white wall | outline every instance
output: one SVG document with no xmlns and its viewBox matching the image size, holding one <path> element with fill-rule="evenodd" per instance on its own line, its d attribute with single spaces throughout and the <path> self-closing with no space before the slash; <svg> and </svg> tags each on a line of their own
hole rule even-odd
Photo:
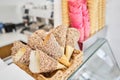
<svg viewBox="0 0 120 80">
<path fill-rule="evenodd" d="M 0 22 L 6 22 L 4 23 L 9 22 L 17 23 L 22 21 L 22 19 L 19 14 L 21 13 L 17 11 L 18 9 L 18 7 L 14 5 L 2 6 L 4 5 L 0 6 Z"/>
<path fill-rule="evenodd" d="M 106 24 L 108 27 L 108 31 L 107 38 L 112 48 L 114 54 L 116 58 L 119 65 L 120 67 L 120 0 L 108 0 L 107 8 L 106 17 Z"/>
</svg>

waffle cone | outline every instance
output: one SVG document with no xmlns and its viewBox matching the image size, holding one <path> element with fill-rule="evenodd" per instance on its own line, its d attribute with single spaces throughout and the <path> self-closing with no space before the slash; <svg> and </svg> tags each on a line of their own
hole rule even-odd
<svg viewBox="0 0 120 80">
<path fill-rule="evenodd" d="M 74 50 L 74 48 L 68 45 L 66 47 L 66 56 L 69 61 Z"/>
<path fill-rule="evenodd" d="M 59 25 L 61 26 L 56 27 L 52 32 L 55 37 L 57 42 L 58 42 L 61 47 L 65 47 L 66 37 L 67 31 L 67 27 L 63 25 Z"/>
<path fill-rule="evenodd" d="M 57 60 L 63 64 L 67 66 L 70 66 L 68 65 L 69 63 L 63 52 L 63 49 L 62 51 L 61 47 L 56 40 L 53 34 L 49 34 L 45 39 L 43 45 L 43 51 L 49 55 L 50 56 Z M 63 61 L 63 59 L 64 59 L 64 60 Z"/>
<path fill-rule="evenodd" d="M 36 73 L 41 73 L 50 72 L 58 69 L 62 69 L 66 67 L 58 62 L 56 62 L 58 61 L 49 56 L 45 53 L 39 50 L 35 50 L 37 51 L 32 52 L 30 56 L 30 61 L 29 70 L 30 68 L 31 72 Z"/>
<path fill-rule="evenodd" d="M 58 59 L 58 61 L 68 67 L 70 66 L 70 63 L 65 55 L 62 56 L 62 57 Z"/>
<path fill-rule="evenodd" d="M 42 38 L 41 38 L 36 34 L 35 33 L 31 35 L 28 39 L 28 45 L 33 49 L 41 49 L 42 48 L 42 44 L 43 42 Z"/>
<path fill-rule="evenodd" d="M 66 46 L 66 50 L 65 54 L 68 60 L 69 61 L 73 52 L 75 46 L 78 40 L 79 40 L 80 34 L 78 30 L 74 28 L 69 28 L 67 32 Z"/>
<path fill-rule="evenodd" d="M 23 48 L 28 48 L 28 46 L 19 41 L 15 41 L 13 44 L 13 46 L 11 50 L 12 50 L 12 53 L 11 54 L 13 55 L 17 53 L 20 48 L 25 47 Z"/>
<path fill-rule="evenodd" d="M 19 62 L 25 64 L 25 65 L 29 65 L 29 58 L 31 49 L 29 48 L 23 47 L 19 49 L 16 54 L 12 56 L 13 58 L 14 63 L 15 62 Z"/>
<path fill-rule="evenodd" d="M 68 11 L 69 13 L 68 8 L 68 1 L 66 0 L 62 0 L 62 24 L 68 27 L 70 26 L 68 25 L 70 25 Z"/>
</svg>

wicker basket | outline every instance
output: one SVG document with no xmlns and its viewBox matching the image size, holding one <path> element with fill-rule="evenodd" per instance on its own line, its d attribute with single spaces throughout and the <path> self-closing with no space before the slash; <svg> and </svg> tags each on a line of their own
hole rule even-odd
<svg viewBox="0 0 120 80">
<path fill-rule="evenodd" d="M 16 64 L 23 70 L 33 77 L 37 80 L 67 80 L 70 75 L 81 65 L 83 59 L 82 55 L 83 55 L 82 51 L 81 53 L 73 53 L 71 60 L 71 66 L 68 68 L 64 70 L 60 70 L 56 71 L 46 74 L 35 74 L 33 73 L 29 70 L 28 66 L 25 65 L 20 63 L 14 63 Z"/>
</svg>

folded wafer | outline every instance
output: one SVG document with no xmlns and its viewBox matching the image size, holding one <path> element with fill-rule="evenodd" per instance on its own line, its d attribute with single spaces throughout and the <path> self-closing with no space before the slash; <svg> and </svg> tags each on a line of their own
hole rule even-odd
<svg viewBox="0 0 120 80">
<path fill-rule="evenodd" d="M 45 53 L 40 50 L 34 50 L 36 51 L 31 51 L 30 57 L 30 61 L 29 70 L 30 68 L 31 72 L 36 73 L 40 73 L 51 72 L 55 70 L 60 69 L 67 68 L 65 66 L 61 64 L 56 60 L 49 56 Z"/>
<path fill-rule="evenodd" d="M 59 44 L 60 45 L 64 55 L 64 52 L 66 40 L 67 28 L 68 30 L 67 26 L 61 25 L 57 27 L 52 31 L 52 32 L 56 39 L 56 40 Z"/>
<path fill-rule="evenodd" d="M 66 46 L 66 56 L 69 61 L 74 50 L 75 46 L 77 43 L 80 37 L 80 34 L 78 30 L 74 28 L 69 28 L 67 32 Z"/>
<path fill-rule="evenodd" d="M 47 35 L 43 43 L 42 51 L 46 53 L 50 56 L 57 60 L 63 64 L 67 66 L 70 66 L 70 64 L 63 52 L 60 45 L 58 43 L 55 38 L 53 34 L 52 33 L 48 35 Z"/>
</svg>

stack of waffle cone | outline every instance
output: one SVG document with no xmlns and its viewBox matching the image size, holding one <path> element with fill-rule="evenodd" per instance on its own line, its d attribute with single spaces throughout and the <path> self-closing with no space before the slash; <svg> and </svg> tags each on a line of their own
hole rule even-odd
<svg viewBox="0 0 120 80">
<path fill-rule="evenodd" d="M 66 53 L 65 53 L 68 60 L 70 60 L 72 54 L 74 50 L 75 46 L 76 45 L 78 40 L 79 40 L 80 34 L 78 30 L 74 28 L 69 28 L 67 31 L 66 44 Z"/>
<path fill-rule="evenodd" d="M 90 31 L 91 29 L 90 34 L 93 35 L 98 29 L 98 0 L 87 0 L 88 8 L 90 19 Z"/>
<path fill-rule="evenodd" d="M 28 45 L 33 49 L 41 49 L 42 48 L 42 44 L 44 39 L 46 35 L 45 31 L 41 30 L 39 30 L 35 31 L 29 38 L 28 41 Z"/>
<path fill-rule="evenodd" d="M 69 27 L 70 24 L 69 21 L 68 8 L 68 1 L 66 0 L 62 0 L 62 24 L 68 27 Z"/>
<path fill-rule="evenodd" d="M 99 30 L 103 28 L 105 24 L 105 0 L 87 0 L 89 14 L 90 16 L 90 31 L 91 29 L 90 34 L 92 35 L 98 31 Z"/>
<path fill-rule="evenodd" d="M 102 25 L 104 28 L 105 24 L 105 20 L 106 10 L 106 0 L 102 0 L 102 12 L 103 10 L 102 15 Z"/>
<path fill-rule="evenodd" d="M 52 32 L 55 37 L 57 42 L 58 42 L 61 47 L 63 53 L 64 55 L 65 47 L 66 39 L 67 29 L 69 29 L 65 26 L 61 25 L 57 27 L 52 31 Z"/>
<path fill-rule="evenodd" d="M 56 60 L 46 54 L 40 50 L 34 50 L 36 51 L 31 51 L 30 57 L 30 61 L 29 68 L 31 72 L 36 73 L 42 73 L 45 72 L 43 73 L 47 72 L 51 72 L 55 70 L 60 69 L 67 68 L 65 66 L 61 64 Z"/>
<path fill-rule="evenodd" d="M 105 0 L 99 0 L 99 8 L 98 6 L 99 12 L 99 30 L 103 28 L 105 25 Z"/>
<path fill-rule="evenodd" d="M 99 0 L 98 9 L 98 16 L 99 26 L 98 24 L 99 31 L 102 27 L 102 0 Z"/>
<path fill-rule="evenodd" d="M 22 69 L 24 70 L 34 77 L 35 77 L 36 80 L 66 80 L 75 70 L 81 63 L 82 59 L 82 55 L 80 51 L 75 51 L 75 46 L 78 40 L 79 40 L 80 34 L 78 30 L 74 28 L 69 28 L 65 26 L 62 25 L 54 29 L 46 35 L 44 31 L 39 31 L 39 30 L 33 33 L 29 38 L 28 45 L 26 43 L 26 45 L 19 42 L 15 43 L 12 49 L 13 56 L 14 62 L 18 64 L 19 61 L 20 63 L 19 67 L 20 65 L 24 65 L 27 61 L 28 64 L 27 65 L 25 64 L 26 67 L 28 67 L 27 72 L 26 69 Z M 59 70 L 60 68 L 60 72 Z"/>
<path fill-rule="evenodd" d="M 50 56 L 57 60 L 66 66 L 70 66 L 70 64 L 63 52 L 60 45 L 58 43 L 55 38 L 53 34 L 51 33 L 52 34 L 48 34 L 45 39 L 43 43 L 42 51 L 46 53 Z"/>
<path fill-rule="evenodd" d="M 41 74 L 32 73 L 28 67 L 29 66 L 24 65 L 20 63 L 16 63 L 18 66 L 30 75 L 36 79 L 34 80 L 67 80 L 70 75 L 79 67 L 82 62 L 82 57 L 83 53 L 78 50 L 74 50 L 72 57 L 72 62 L 71 60 L 72 64 L 69 68 L 68 68 L 65 70 L 58 70 L 53 74 L 51 76 L 52 71 L 50 74 L 51 75 L 46 77 L 45 75 L 44 75 L 40 73 Z"/>
</svg>

